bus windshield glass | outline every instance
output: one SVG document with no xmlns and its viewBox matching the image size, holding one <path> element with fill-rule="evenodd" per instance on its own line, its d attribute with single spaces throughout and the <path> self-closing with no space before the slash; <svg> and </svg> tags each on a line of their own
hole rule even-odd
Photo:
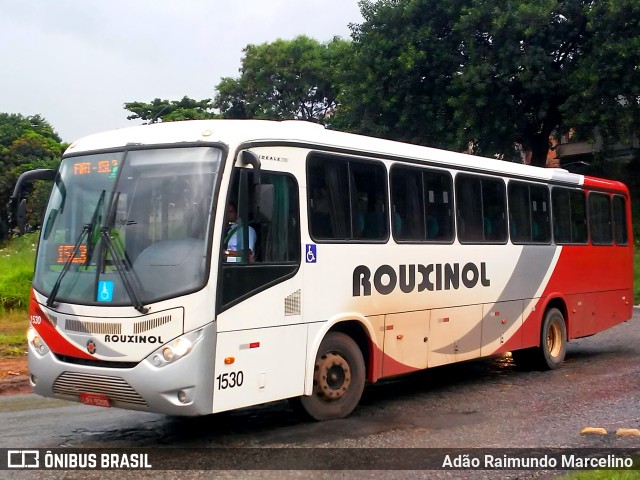
<svg viewBox="0 0 640 480">
<path fill-rule="evenodd" d="M 79 304 L 120 306 L 146 304 L 198 290 L 205 285 L 207 273 L 212 204 L 217 175 L 222 154 L 221 150 L 209 147 L 186 147 L 122 151 L 63 158 L 45 214 L 33 285 L 42 295 L 53 296 L 52 303 L 65 302 Z"/>
</svg>

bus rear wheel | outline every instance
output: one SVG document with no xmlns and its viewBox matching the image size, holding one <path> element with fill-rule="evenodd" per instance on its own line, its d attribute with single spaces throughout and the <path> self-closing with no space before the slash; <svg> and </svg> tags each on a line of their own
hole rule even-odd
<svg viewBox="0 0 640 480">
<path fill-rule="evenodd" d="M 551 308 L 546 312 L 541 331 L 540 345 L 539 347 L 513 352 L 514 361 L 518 367 L 527 369 L 531 368 L 543 370 L 550 370 L 558 368 L 563 362 L 565 357 L 567 340 L 566 325 L 564 317 L 561 311 L 556 308 Z"/>
<path fill-rule="evenodd" d="M 344 418 L 350 414 L 356 407 L 361 398 L 364 387 L 366 370 L 362 353 L 353 339 L 344 333 L 338 332 L 331 332 L 323 339 L 317 354 L 314 367 L 313 390 L 312 395 L 296 398 L 302 408 L 309 416 L 318 421 Z"/>
</svg>

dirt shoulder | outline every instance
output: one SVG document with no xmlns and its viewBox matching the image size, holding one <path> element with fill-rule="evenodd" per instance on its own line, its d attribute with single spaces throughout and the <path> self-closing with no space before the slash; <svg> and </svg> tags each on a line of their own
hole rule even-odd
<svg viewBox="0 0 640 480">
<path fill-rule="evenodd" d="M 27 357 L 7 358 L 0 358 L 0 395 L 9 395 L 16 394 L 31 393 L 32 389 L 29 382 L 29 377 Z"/>
</svg>

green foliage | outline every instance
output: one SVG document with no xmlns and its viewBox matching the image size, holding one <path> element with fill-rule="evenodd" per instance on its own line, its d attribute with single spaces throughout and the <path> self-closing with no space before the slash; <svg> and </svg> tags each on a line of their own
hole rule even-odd
<svg viewBox="0 0 640 480">
<path fill-rule="evenodd" d="M 576 72 L 568 79 L 572 94 L 563 108 L 569 125 L 581 127 L 583 131 L 591 131 L 597 127 L 608 144 L 619 140 L 628 141 L 632 134 L 637 134 L 640 126 L 640 100 L 638 88 L 640 80 L 640 3 L 634 0 L 611 0 L 606 2 L 591 2 L 585 12 L 586 25 L 585 36 L 588 40 L 588 49 L 581 51 L 576 61 Z"/>
<path fill-rule="evenodd" d="M 636 480 L 640 479 L 640 471 L 637 470 L 638 466 L 638 460 L 634 460 L 634 470 L 585 470 L 571 473 L 557 478 L 560 480 Z"/>
<path fill-rule="evenodd" d="M 130 120 L 139 119 L 144 120 L 148 124 L 159 122 L 206 119 L 215 118 L 218 116 L 213 112 L 211 99 L 195 100 L 185 96 L 181 100 L 177 101 L 162 100 L 157 98 L 148 103 L 142 102 L 131 102 L 125 103 L 124 108 L 133 113 L 126 118 Z"/>
<path fill-rule="evenodd" d="M 0 248 L 0 313 L 12 310 L 27 311 L 29 303 L 29 298 L 34 265 L 37 234 L 33 233 L 13 239 Z"/>
<path fill-rule="evenodd" d="M 353 27 L 353 56 L 342 80 L 339 109 L 333 124 L 344 129 L 455 150 L 467 150 L 470 144 L 474 153 L 520 158 L 515 154 L 514 143 L 532 152 L 534 164 L 545 165 L 549 144 L 549 135 L 564 125 L 588 128 L 599 125 L 607 138 L 623 137 L 638 126 L 638 94 L 640 54 L 640 4 L 629 0 L 613 0 L 606 2 L 586 2 L 582 0 L 545 0 L 538 2 L 523 0 L 454 0 L 443 2 L 436 0 L 365 0 L 360 4 L 364 22 Z"/>
<path fill-rule="evenodd" d="M 31 169 L 42 168 L 56 168 L 59 164 L 61 155 L 66 147 L 55 132 L 50 124 L 38 115 L 27 117 L 15 114 L 0 113 L 0 238 L 4 238 L 8 235 L 7 214 L 7 204 L 20 174 Z M 50 182 L 38 182 L 26 191 L 27 205 L 27 221 L 32 227 L 40 224 L 42 212 L 46 204 L 47 194 L 51 187 Z"/>
<path fill-rule="evenodd" d="M 236 79 L 225 76 L 216 87 L 217 93 L 213 105 L 219 109 L 224 118 L 297 119 L 321 122 L 331 115 L 337 106 L 337 73 L 344 58 L 349 50 L 349 43 L 338 38 L 324 44 L 305 36 L 299 36 L 292 40 L 279 39 L 274 42 L 257 45 L 248 45 L 244 50 L 240 77 Z"/>
<path fill-rule="evenodd" d="M 331 126 L 366 134 L 449 149 L 454 140 L 449 126 L 455 112 L 448 103 L 447 89 L 458 62 L 456 53 L 460 40 L 452 29 L 451 20 L 461 15 L 463 2 L 456 0 L 445 2 L 435 0 L 407 1 L 386 0 L 377 2 L 363 1 L 360 6 L 365 23 L 353 27 L 353 54 L 348 68 L 344 69 L 341 78 L 340 106 Z"/>
</svg>

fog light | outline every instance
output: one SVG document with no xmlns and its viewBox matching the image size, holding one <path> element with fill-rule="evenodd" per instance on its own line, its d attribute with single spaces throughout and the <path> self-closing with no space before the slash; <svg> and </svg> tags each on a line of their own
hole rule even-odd
<svg viewBox="0 0 640 480">
<path fill-rule="evenodd" d="M 156 353 L 153 358 L 153 364 L 156 366 L 160 366 L 162 363 L 162 359 L 159 354 L 158 356 Z"/>
<path fill-rule="evenodd" d="M 186 403 L 187 399 L 187 395 L 185 391 L 181 390 L 177 393 L 178 399 L 181 403 Z"/>
<path fill-rule="evenodd" d="M 37 384 L 38 380 L 37 376 L 36 376 L 32 374 L 30 376 L 30 380 L 31 384 L 35 386 Z"/>
</svg>

